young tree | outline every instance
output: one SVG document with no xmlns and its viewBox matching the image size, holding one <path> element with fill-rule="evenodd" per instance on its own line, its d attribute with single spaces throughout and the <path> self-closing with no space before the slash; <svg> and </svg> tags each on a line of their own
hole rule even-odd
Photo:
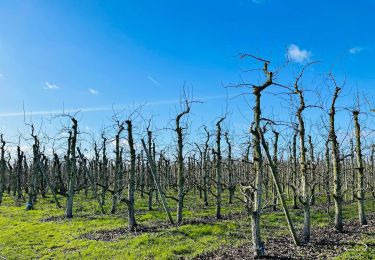
<svg viewBox="0 0 375 260">
<path fill-rule="evenodd" d="M 183 129 L 181 125 L 181 120 L 183 116 L 188 114 L 190 112 L 191 106 L 190 102 L 187 100 L 185 100 L 185 106 L 183 111 L 176 116 L 175 123 L 176 127 L 175 130 L 177 134 L 177 161 L 178 183 L 178 191 L 177 214 L 177 221 L 178 223 L 182 221 L 182 215 L 184 199 L 186 193 L 185 188 L 185 174 L 184 169 L 183 146 Z"/>
<path fill-rule="evenodd" d="M 129 225 L 130 229 L 133 230 L 135 229 L 137 225 L 135 217 L 135 197 L 136 183 L 135 179 L 136 169 L 136 154 L 134 146 L 132 122 L 131 120 L 127 120 L 126 123 L 127 127 L 128 139 L 128 143 L 130 151 L 130 169 L 129 173 L 128 192 L 128 197 L 126 201 L 128 207 L 128 211 Z"/>
<path fill-rule="evenodd" d="M 3 138 L 3 134 L 1 134 L 0 137 L 0 206 L 2 203 L 3 193 L 5 189 L 5 173 L 6 169 L 5 152 L 5 147 L 6 143 Z"/>
<path fill-rule="evenodd" d="M 273 130 L 274 135 L 273 152 L 273 163 L 277 169 L 278 165 L 278 148 L 279 132 Z M 272 206 L 273 211 L 276 211 L 277 209 L 277 197 L 278 197 L 276 184 L 274 184 L 272 185 L 273 197 L 273 208 Z M 281 189 L 281 184 L 280 187 Z M 272 172 L 272 169 L 271 170 Z M 282 189 L 281 190 L 282 192 Z"/>
<path fill-rule="evenodd" d="M 68 176 L 69 174 L 68 183 L 67 199 L 66 210 L 66 218 L 72 218 L 73 216 L 73 202 L 75 191 L 75 189 L 77 178 L 76 153 L 77 140 L 78 132 L 78 122 L 74 117 L 70 117 L 70 118 L 72 122 L 72 127 L 68 141 L 70 143 L 68 144 L 69 148 L 68 151 L 70 151 L 69 157 L 67 158 L 68 168 Z"/>
<path fill-rule="evenodd" d="M 335 204 L 335 227 L 336 231 L 341 232 L 343 231 L 343 221 L 342 204 L 343 200 L 342 191 L 342 186 L 340 166 L 339 148 L 339 144 L 338 144 L 335 126 L 335 119 L 336 111 L 335 104 L 339 94 L 342 89 L 335 84 L 335 88 L 329 113 L 329 138 L 331 142 L 332 161 L 333 181 L 334 186 L 333 191 L 333 196 Z"/>
<path fill-rule="evenodd" d="M 216 126 L 216 150 L 212 150 L 216 156 L 216 196 L 215 194 L 216 200 L 216 217 L 217 219 L 221 219 L 221 212 L 222 192 L 222 166 L 221 141 L 221 124 L 225 118 L 224 116 L 217 121 Z"/>
<path fill-rule="evenodd" d="M 228 132 L 226 132 L 225 135 L 225 139 L 227 144 L 228 150 L 227 164 L 228 174 L 228 182 L 229 198 L 229 202 L 227 203 L 231 204 L 233 203 L 234 195 L 236 187 L 236 184 L 234 178 L 233 160 L 232 157 L 232 146 L 229 139 L 228 134 Z"/>
<path fill-rule="evenodd" d="M 112 204 L 111 213 L 115 215 L 117 208 L 117 202 L 119 195 L 120 197 L 121 189 L 120 180 L 122 177 L 122 154 L 120 144 L 121 135 L 124 130 L 125 130 L 124 126 L 124 122 L 119 122 L 121 121 L 116 120 L 117 126 L 117 132 L 115 138 L 115 163 L 114 182 L 112 200 Z"/>
<path fill-rule="evenodd" d="M 106 149 L 107 142 L 107 138 L 102 133 L 102 154 L 101 171 L 101 177 L 102 183 L 101 188 L 102 186 L 101 199 L 101 204 L 104 205 L 105 205 L 105 200 L 106 194 L 108 190 L 109 186 L 108 166 L 108 159 Z"/>
<path fill-rule="evenodd" d="M 206 134 L 206 137 L 205 142 L 202 154 L 202 158 L 203 178 L 203 195 L 204 205 L 207 206 L 208 206 L 208 187 L 209 171 L 208 166 L 209 168 L 209 148 L 210 134 L 205 125 L 204 129 Z"/>
<path fill-rule="evenodd" d="M 252 88 L 252 93 L 254 97 L 253 118 L 252 127 L 251 125 L 250 131 L 252 135 L 253 157 L 253 161 L 255 177 L 255 183 L 253 195 L 247 195 L 247 200 L 253 197 L 251 219 L 252 237 L 254 257 L 258 257 L 264 255 L 264 244 L 261 239 L 260 226 L 260 222 L 262 202 L 262 193 L 263 171 L 263 159 L 261 151 L 259 131 L 260 131 L 261 111 L 261 95 L 264 90 L 270 86 L 274 84 L 273 79 L 273 72 L 269 71 L 268 67 L 270 62 L 252 55 L 246 54 L 242 54 L 241 59 L 248 56 L 264 63 L 263 69 L 263 73 L 265 77 L 265 81 L 261 85 L 249 84 L 245 84 L 246 86 L 250 85 Z"/>
<path fill-rule="evenodd" d="M 367 225 L 367 220 L 365 214 L 364 199 L 365 201 L 364 182 L 364 170 L 362 154 L 361 139 L 361 128 L 360 126 L 358 116 L 359 118 L 359 110 L 355 110 L 351 113 L 353 113 L 354 124 L 355 130 L 356 150 L 356 154 L 357 168 L 356 166 L 357 174 L 357 197 L 356 195 L 358 202 L 358 213 L 359 221 L 361 225 Z"/>
<path fill-rule="evenodd" d="M 17 156 L 16 171 L 17 173 L 16 178 L 16 182 L 17 198 L 20 199 L 22 198 L 22 185 L 21 181 L 23 162 L 24 154 L 21 150 L 19 144 L 17 147 Z"/>
<path fill-rule="evenodd" d="M 329 138 L 325 143 L 325 169 L 324 182 L 324 186 L 326 193 L 327 202 L 328 210 L 331 203 L 331 199 L 330 182 L 330 170 L 331 166 L 330 159 Z"/>
<path fill-rule="evenodd" d="M 293 193 L 293 209 L 298 209 L 298 185 L 299 181 L 297 167 L 297 135 L 298 130 L 295 130 L 295 132 L 293 136 L 292 147 L 291 151 L 292 175 L 292 181 L 290 184 L 291 189 L 292 187 Z"/>
<path fill-rule="evenodd" d="M 31 124 L 31 136 L 34 142 L 32 146 L 33 156 L 32 164 L 32 168 L 29 177 L 29 181 L 30 189 L 28 195 L 28 202 L 26 208 L 26 210 L 32 210 L 34 207 L 34 203 L 36 202 L 37 192 L 36 186 L 37 180 L 37 176 L 39 171 L 40 153 L 40 145 L 39 140 L 36 134 L 35 133 L 34 125 Z"/>
<path fill-rule="evenodd" d="M 310 238 L 310 231 L 311 227 L 310 218 L 310 205 L 311 201 L 309 181 L 307 171 L 306 153 L 305 138 L 305 124 L 303 116 L 303 113 L 306 108 L 305 100 L 303 90 L 300 88 L 299 83 L 300 79 L 301 79 L 305 69 L 309 64 L 305 67 L 304 67 L 299 75 L 296 79 L 294 86 L 295 94 L 297 94 L 299 99 L 299 106 L 297 110 L 296 114 L 298 121 L 298 129 L 300 149 L 300 170 L 301 178 L 302 196 L 300 200 L 303 206 L 304 214 L 304 223 L 302 236 L 303 236 L 302 240 L 304 243 L 308 243 Z"/>
</svg>

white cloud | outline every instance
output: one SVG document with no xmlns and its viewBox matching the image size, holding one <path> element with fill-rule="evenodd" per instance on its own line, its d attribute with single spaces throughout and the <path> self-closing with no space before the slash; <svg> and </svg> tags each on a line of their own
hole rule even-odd
<svg viewBox="0 0 375 260">
<path fill-rule="evenodd" d="M 150 76 L 147 77 L 147 78 L 156 85 L 160 86 L 160 84 L 157 80 Z"/>
<path fill-rule="evenodd" d="M 89 92 L 94 95 L 100 94 L 99 93 L 99 91 L 91 88 L 88 88 Z"/>
<path fill-rule="evenodd" d="M 60 87 L 54 84 L 49 84 L 51 83 L 47 82 L 46 81 L 44 89 L 47 90 L 59 89 Z"/>
<path fill-rule="evenodd" d="M 309 61 L 311 56 L 311 52 L 306 50 L 300 49 L 299 46 L 298 46 L 294 44 L 290 44 L 287 50 L 287 54 L 286 54 L 288 59 L 294 62 L 301 63 L 306 62 L 304 61 Z"/>
<path fill-rule="evenodd" d="M 3 78 L 4 78 L 4 76 L 1 72 L 0 74 L 0 79 Z"/>
<path fill-rule="evenodd" d="M 349 53 L 354 55 L 355 54 L 359 53 L 359 52 L 363 51 L 364 48 L 362 47 L 360 47 L 356 46 L 358 47 L 353 47 L 349 49 Z"/>
</svg>

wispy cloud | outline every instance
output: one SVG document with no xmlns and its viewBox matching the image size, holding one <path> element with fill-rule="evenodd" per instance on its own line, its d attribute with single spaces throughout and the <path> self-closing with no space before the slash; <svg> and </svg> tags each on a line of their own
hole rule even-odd
<svg viewBox="0 0 375 260">
<path fill-rule="evenodd" d="M 98 95 L 99 93 L 99 91 L 91 88 L 88 88 L 89 92 L 94 95 Z"/>
<path fill-rule="evenodd" d="M 4 76 L 1 72 L 0 74 L 0 79 L 3 78 L 4 78 Z"/>
<path fill-rule="evenodd" d="M 356 54 L 361 53 L 359 52 L 363 51 L 364 48 L 363 47 L 355 46 L 357 47 L 353 47 L 348 50 L 350 54 L 354 54 L 352 55 Z"/>
<path fill-rule="evenodd" d="M 64 114 L 71 114 L 79 112 L 101 112 L 117 110 L 123 110 L 130 107 L 138 107 L 142 105 L 145 107 L 150 106 L 157 106 L 179 104 L 181 99 L 172 99 L 170 100 L 162 100 L 142 103 L 134 104 L 125 104 L 113 106 L 113 105 L 109 106 L 89 107 L 78 108 L 66 109 L 60 109 L 40 111 L 10 112 L 0 113 L 0 117 L 16 117 L 25 116 L 50 116 Z M 232 95 L 234 96 L 220 95 L 215 96 L 210 96 L 198 97 L 194 100 L 205 101 L 214 100 L 228 98 L 232 98 L 236 96 Z"/>
<path fill-rule="evenodd" d="M 54 84 L 49 84 L 51 83 L 47 82 L 46 81 L 44 89 L 47 90 L 59 89 L 60 87 Z"/>
<path fill-rule="evenodd" d="M 287 51 L 286 55 L 288 59 L 294 62 L 301 63 L 303 63 L 310 60 L 311 54 L 311 52 L 303 49 L 300 49 L 300 47 L 294 44 L 290 44 L 287 50 Z"/>
<path fill-rule="evenodd" d="M 63 114 L 68 114 L 80 112 L 93 112 L 108 111 L 112 110 L 112 107 L 106 106 L 102 106 L 104 107 L 88 107 L 84 108 L 66 109 L 47 110 L 41 111 L 36 111 L 16 112 L 0 113 L 0 117 L 16 117 L 25 115 L 26 116 L 49 116 Z"/>
<path fill-rule="evenodd" d="M 156 85 L 160 86 L 160 84 L 157 80 L 150 76 L 147 76 L 148 79 Z"/>
</svg>

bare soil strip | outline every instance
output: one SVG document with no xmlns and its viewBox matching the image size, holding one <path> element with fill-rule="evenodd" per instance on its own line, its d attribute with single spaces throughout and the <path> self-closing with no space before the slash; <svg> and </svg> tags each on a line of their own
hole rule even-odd
<svg viewBox="0 0 375 260">
<path fill-rule="evenodd" d="M 363 250 L 368 250 L 369 247 L 375 248 L 375 243 L 370 243 L 366 244 L 359 242 L 364 238 L 375 238 L 375 214 L 367 215 L 368 219 L 368 225 L 364 226 L 360 226 L 357 220 L 346 221 L 344 228 L 344 233 L 337 233 L 332 226 L 320 228 L 313 228 L 310 243 L 303 246 L 295 246 L 289 236 L 285 237 L 271 237 L 266 240 L 266 255 L 262 258 L 269 259 L 326 259 L 337 256 L 348 250 L 352 250 L 353 247 L 357 245 L 363 247 Z M 251 247 L 251 243 L 248 243 L 236 248 L 226 248 L 222 249 L 202 255 L 196 258 L 201 260 L 212 259 L 254 259 Z"/>
</svg>

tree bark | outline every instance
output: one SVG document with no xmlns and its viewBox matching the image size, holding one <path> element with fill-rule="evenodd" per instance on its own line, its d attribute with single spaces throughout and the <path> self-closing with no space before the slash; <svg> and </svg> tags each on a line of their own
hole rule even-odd
<svg viewBox="0 0 375 260">
<path fill-rule="evenodd" d="M 215 150 L 216 158 L 216 209 L 216 216 L 217 220 L 222 218 L 221 213 L 222 192 L 222 168 L 221 163 L 222 165 L 221 144 L 221 124 L 225 117 L 221 117 L 216 124 L 216 129 L 217 127 L 216 134 L 216 152 Z"/>
<path fill-rule="evenodd" d="M 359 111 L 353 111 L 354 124 L 355 128 L 356 149 L 357 171 L 357 193 L 359 221 L 361 225 L 367 225 L 367 221 L 365 213 L 364 200 L 365 200 L 364 185 L 364 169 L 362 156 L 361 139 L 361 130 L 358 118 L 359 114 Z"/>
<path fill-rule="evenodd" d="M 0 145 L 1 143 L 0 152 L 1 153 L 0 160 L 0 206 L 2 203 L 3 197 L 3 193 L 5 189 L 5 172 L 6 168 L 5 153 L 5 147 L 6 143 L 3 138 L 3 134 L 1 134 L 0 137 Z"/>
<path fill-rule="evenodd" d="M 123 123 L 119 124 L 118 123 L 118 128 L 117 133 L 115 137 L 115 163 L 114 182 L 112 199 L 112 203 L 111 214 L 115 214 L 117 210 L 117 204 L 118 198 L 120 195 L 121 184 L 120 186 L 121 173 L 122 165 L 121 167 L 122 161 L 122 154 L 120 146 L 121 133 L 124 131 Z"/>
<path fill-rule="evenodd" d="M 75 190 L 76 178 L 77 178 L 76 174 L 77 170 L 76 163 L 76 147 L 78 131 L 78 123 L 76 119 L 72 117 L 71 119 L 73 124 L 72 126 L 72 130 L 70 142 L 70 147 L 69 170 L 68 168 L 69 174 L 68 186 L 67 199 L 66 214 L 66 218 L 72 218 L 73 216 L 73 201 Z"/>
<path fill-rule="evenodd" d="M 177 162 L 178 184 L 178 191 L 177 214 L 177 221 L 179 224 L 182 220 L 182 215 L 183 207 L 185 192 L 185 174 L 184 169 L 183 146 L 183 130 L 181 126 L 180 127 L 181 122 L 180 122 L 182 117 L 190 112 L 190 106 L 188 102 L 186 102 L 186 107 L 184 111 L 177 115 L 176 120 L 175 119 L 176 126 L 175 130 L 177 134 Z"/>
<path fill-rule="evenodd" d="M 135 217 L 135 191 L 136 187 L 135 176 L 136 152 L 135 154 L 133 135 L 132 130 L 132 122 L 129 120 L 126 121 L 127 126 L 128 138 L 128 143 L 130 151 L 130 169 L 129 173 L 128 194 L 128 210 L 129 226 L 130 230 L 134 230 L 137 225 Z"/>
<path fill-rule="evenodd" d="M 341 172 L 340 170 L 339 151 L 339 147 L 335 130 L 335 114 L 336 112 L 335 107 L 335 103 L 341 89 L 338 87 L 336 87 L 333 97 L 331 107 L 329 113 L 329 117 L 330 127 L 329 136 L 331 141 L 332 151 L 332 159 L 333 181 L 334 186 L 333 191 L 333 196 L 335 204 L 335 217 L 334 222 L 336 231 L 341 232 L 343 231 L 343 219 L 342 204 L 343 200 L 342 191 Z"/>
</svg>

